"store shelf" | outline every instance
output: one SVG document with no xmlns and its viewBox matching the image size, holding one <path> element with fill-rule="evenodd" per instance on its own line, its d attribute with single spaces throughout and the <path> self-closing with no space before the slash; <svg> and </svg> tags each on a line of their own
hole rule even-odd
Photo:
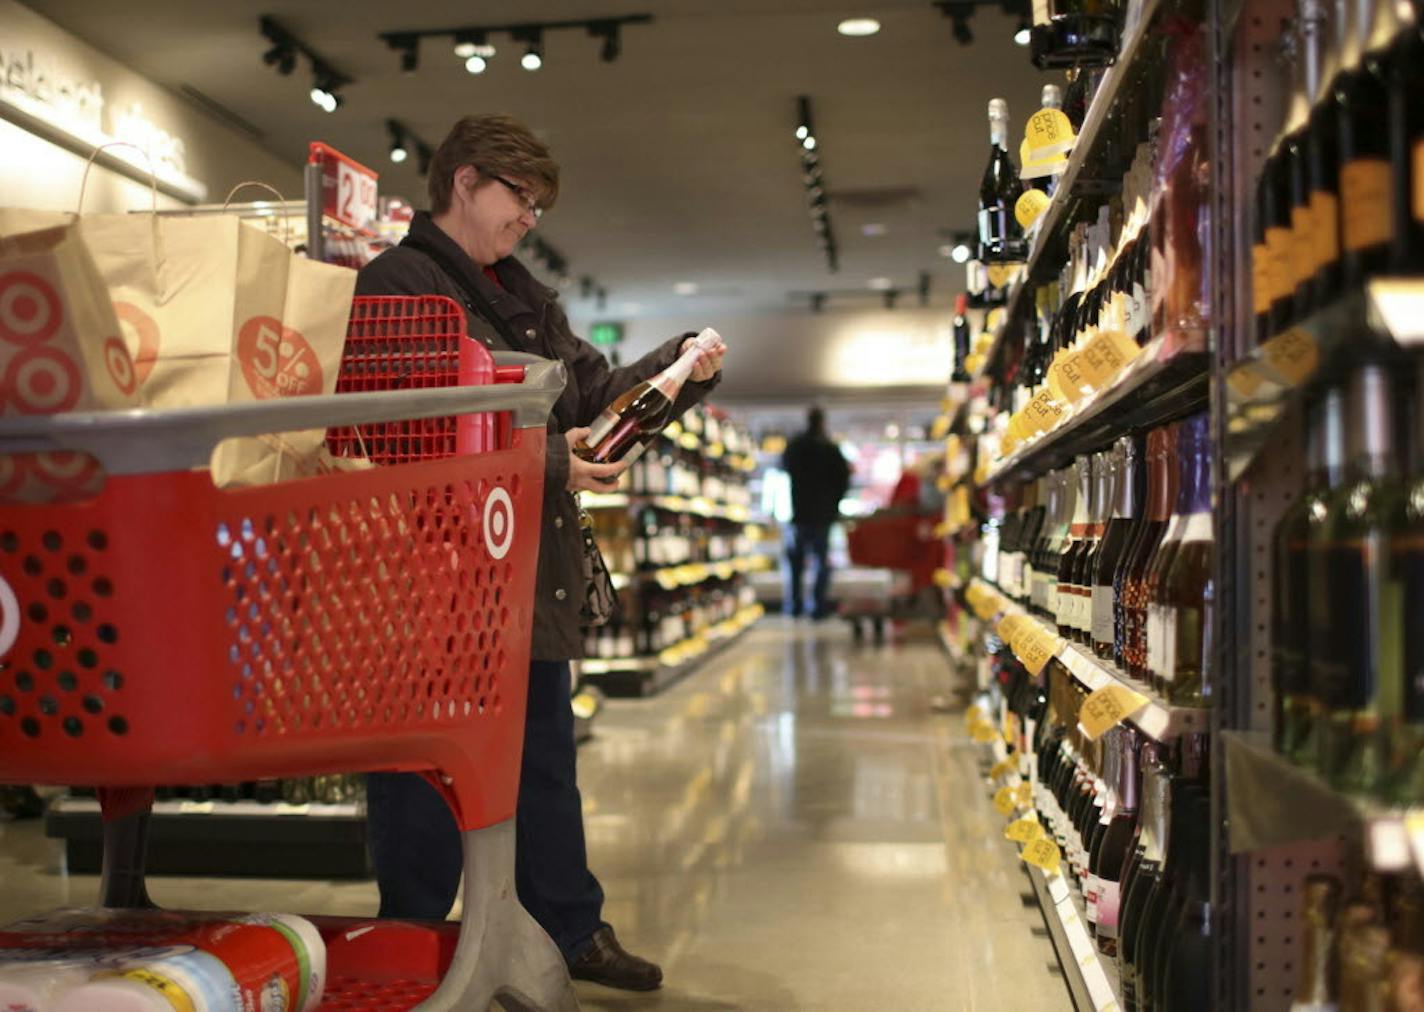
<svg viewBox="0 0 1424 1012">
<path fill-rule="evenodd" d="M 1114 113 L 1122 97 L 1130 92 L 1151 62 L 1161 33 L 1150 32 L 1162 0 L 1143 0 L 1140 20 L 1122 45 L 1116 62 L 1107 70 L 1085 116 L 1074 147 L 1047 209 L 1039 219 L 1037 236 L 1019 277 L 1010 290 L 1003 322 L 985 361 L 984 373 L 993 373 L 1007 344 L 1006 338 L 1020 314 L 1032 305 L 1034 286 L 1058 272 L 1066 258 L 1066 244 L 1081 198 L 1115 192 L 1121 181 L 1104 177 L 1108 172 L 1119 173 L 1125 164 L 1108 166 L 1109 160 L 1118 150 L 1113 133 Z"/>
<path fill-rule="evenodd" d="M 1025 871 L 1033 885 L 1045 923 L 1057 954 L 1061 970 L 1077 1012 L 1117 1012 L 1121 1007 L 1118 998 L 1119 982 L 1114 961 L 1101 957 L 1088 930 L 1082 901 L 1061 874 L 1048 875 L 1037 867 L 1025 865 Z"/>
<path fill-rule="evenodd" d="M 369 875 L 365 807 L 354 803 L 297 805 L 236 802 L 155 801 L 150 826 L 148 872 L 157 874 L 313 878 L 363 878 Z M 90 798 L 60 798 L 51 805 L 45 819 L 46 836 L 65 840 L 67 868 L 72 873 L 98 873 L 102 858 L 102 823 L 98 801 Z"/>
<path fill-rule="evenodd" d="M 715 503 L 711 500 L 703 497 L 656 496 L 622 493 L 583 493 L 580 500 L 583 507 L 590 510 L 624 508 L 632 506 L 651 505 L 657 508 L 679 513 L 685 513 L 705 518 L 720 519 L 743 523 L 750 522 L 750 512 L 747 507 L 736 505 Z"/>
<path fill-rule="evenodd" d="M 692 563 L 630 574 L 624 573 L 612 573 L 611 578 L 615 589 L 621 589 L 635 582 L 654 582 L 665 590 L 692 587 L 714 579 L 727 580 L 739 574 L 745 574 L 769 568 L 770 560 L 765 556 L 748 556 L 716 563 Z"/>
<path fill-rule="evenodd" d="M 1134 429 L 1148 428 L 1207 408 L 1209 401 L 1209 356 L 1188 346 L 1174 348 L 1172 334 L 1155 339 L 1126 367 L 1115 383 L 1078 404 L 1056 428 L 1019 447 L 989 470 L 986 485 L 1011 477 L 1032 477 L 1070 462 L 1074 456 L 1103 448 L 1114 439 Z"/>
<path fill-rule="evenodd" d="M 1149 738 L 1161 742 L 1172 741 L 1183 734 L 1206 732 L 1209 728 L 1210 710 L 1173 706 L 1160 698 L 1152 688 L 1120 671 L 1116 666 L 1097 657 L 1071 642 L 1063 641 L 1055 656 L 1081 685 L 1091 692 L 1114 684 L 1121 685 L 1147 699 L 1147 703 L 1127 716 L 1126 720 Z M 1008 600 L 999 589 L 986 581 L 976 580 L 979 585 L 1000 595 L 1005 600 L 1005 608 L 994 621 L 1008 615 L 1023 615 L 1047 632 L 1056 636 L 1056 628 L 1050 623 Z"/>
<path fill-rule="evenodd" d="M 1311 771 L 1296 765 L 1275 751 L 1264 733 L 1222 732 L 1226 750 L 1229 847 L 1232 852 L 1241 853 L 1298 842 L 1340 836 L 1356 837 L 1371 868 L 1381 872 L 1397 872 L 1424 866 L 1424 838 L 1412 840 L 1421 830 L 1416 824 L 1424 813 L 1386 807 L 1370 800 L 1341 793 Z"/>
<path fill-rule="evenodd" d="M 618 658 L 591 658 L 580 662 L 580 676 L 611 696 L 638 696 L 651 694 L 678 680 L 707 658 L 723 649 L 751 628 L 766 613 L 762 605 L 752 605 L 739 612 L 732 618 L 711 627 L 706 631 L 663 650 L 659 655 Z"/>
<path fill-rule="evenodd" d="M 1360 351 L 1371 339 L 1404 347 L 1424 344 L 1424 280 L 1386 277 L 1369 282 L 1362 290 L 1350 293 L 1312 315 L 1296 327 L 1255 348 L 1231 367 L 1226 376 L 1227 424 L 1224 452 L 1230 481 L 1238 480 L 1272 438 L 1276 424 L 1321 375 L 1329 374 L 1342 358 Z"/>
</svg>

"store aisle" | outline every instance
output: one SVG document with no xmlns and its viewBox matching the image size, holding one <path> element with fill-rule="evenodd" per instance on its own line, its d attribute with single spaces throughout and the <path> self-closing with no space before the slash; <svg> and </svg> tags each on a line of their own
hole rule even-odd
<svg viewBox="0 0 1424 1012">
<path fill-rule="evenodd" d="M 1036 908 L 1020 900 L 1030 887 L 999 831 L 960 715 L 931 715 L 927 700 L 950 687 L 947 664 L 933 642 L 856 648 L 844 627 L 766 619 L 742 642 L 657 698 L 611 702 L 580 754 L 591 858 L 608 894 L 606 914 L 630 948 L 663 962 L 667 981 L 662 991 L 635 996 L 580 983 L 579 996 L 588 1012 L 657 1008 L 690 1012 L 895 1009 L 1054 1012 L 1070 1007 Z M 371 885 L 159 878 L 152 891 L 165 906 L 247 907 L 363 915 L 375 910 L 375 887 Z M 95 879 L 56 874 L 60 851 L 33 823 L 0 825 L 0 922 L 60 904 L 93 902 Z"/>
</svg>

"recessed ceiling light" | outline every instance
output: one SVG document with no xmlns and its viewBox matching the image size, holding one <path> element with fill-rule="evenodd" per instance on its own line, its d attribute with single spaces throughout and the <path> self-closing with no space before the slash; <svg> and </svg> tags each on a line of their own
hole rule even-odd
<svg viewBox="0 0 1424 1012">
<path fill-rule="evenodd" d="M 853 18 L 841 21 L 837 27 L 837 31 L 842 35 L 854 37 L 861 37 L 876 34 L 881 28 L 879 21 L 872 18 Z"/>
<path fill-rule="evenodd" d="M 453 50 L 454 54 L 457 58 L 466 59 L 477 54 L 477 45 L 471 40 L 461 40 L 454 45 Z"/>
<path fill-rule="evenodd" d="M 865 237 L 877 237 L 885 235 L 887 231 L 886 225 L 879 223 L 869 223 L 862 226 L 861 231 Z"/>
<path fill-rule="evenodd" d="M 477 55 L 472 55 L 465 61 L 465 67 L 468 72 L 472 74 L 482 74 L 487 68 L 487 61 L 484 57 Z"/>
<path fill-rule="evenodd" d="M 868 285 L 871 289 L 880 291 L 887 290 L 891 287 L 893 283 L 891 279 L 886 277 L 877 277 L 869 279 Z"/>
<path fill-rule="evenodd" d="M 697 283 L 684 281 L 675 283 L 674 288 L 675 293 L 680 296 L 689 296 L 697 294 L 698 290 Z"/>
</svg>

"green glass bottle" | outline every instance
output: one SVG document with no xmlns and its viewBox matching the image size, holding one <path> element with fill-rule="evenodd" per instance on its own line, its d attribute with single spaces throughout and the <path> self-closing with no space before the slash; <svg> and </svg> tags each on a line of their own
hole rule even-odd
<svg viewBox="0 0 1424 1012">
<path fill-rule="evenodd" d="M 1350 456 L 1346 482 L 1331 499 L 1327 522 L 1326 575 L 1330 609 L 1327 653 L 1323 659 L 1325 719 L 1317 761 L 1318 769 L 1339 789 L 1362 793 L 1383 793 L 1386 785 L 1392 731 L 1399 720 L 1402 701 L 1401 642 L 1399 585 L 1390 572 L 1389 549 L 1403 519 L 1403 486 L 1396 454 L 1393 386 L 1389 368 L 1381 361 L 1361 364 L 1351 377 L 1347 397 L 1347 434 Z"/>
<path fill-rule="evenodd" d="M 1416 356 L 1416 380 L 1412 415 L 1413 423 L 1410 476 L 1404 496 L 1402 524 L 1392 540 L 1392 573 L 1399 585 L 1401 612 L 1398 617 L 1402 633 L 1401 721 L 1394 737 L 1390 800 L 1409 805 L 1424 803 L 1424 384 L 1424 353 Z"/>
</svg>

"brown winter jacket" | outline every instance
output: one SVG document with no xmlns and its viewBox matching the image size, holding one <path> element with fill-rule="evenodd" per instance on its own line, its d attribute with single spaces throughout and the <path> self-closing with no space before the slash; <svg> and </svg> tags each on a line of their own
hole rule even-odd
<svg viewBox="0 0 1424 1012">
<path fill-rule="evenodd" d="M 409 231 L 415 241 L 437 248 L 445 261 L 463 271 L 465 285 L 475 285 L 493 310 L 504 319 L 519 345 L 511 348 L 494 325 L 479 316 L 471 299 L 428 254 L 405 244 L 386 251 L 359 272 L 356 295 L 444 295 L 465 307 L 469 334 L 494 350 L 512 350 L 563 361 L 568 381 L 549 418 L 543 509 L 533 617 L 532 658 L 551 662 L 581 657 L 583 640 L 579 617 L 584 591 L 577 512 L 574 496 L 566 490 L 569 472 L 569 453 L 562 432 L 586 425 L 618 394 L 672 364 L 686 335 L 675 337 L 628 366 L 614 369 L 595 347 L 574 335 L 554 291 L 536 280 L 520 262 L 511 256 L 494 265 L 502 286 L 494 284 L 464 252 L 425 212 L 418 212 Z M 703 398 L 720 381 L 720 374 L 709 382 L 686 384 L 673 409 L 676 417 Z"/>
</svg>

